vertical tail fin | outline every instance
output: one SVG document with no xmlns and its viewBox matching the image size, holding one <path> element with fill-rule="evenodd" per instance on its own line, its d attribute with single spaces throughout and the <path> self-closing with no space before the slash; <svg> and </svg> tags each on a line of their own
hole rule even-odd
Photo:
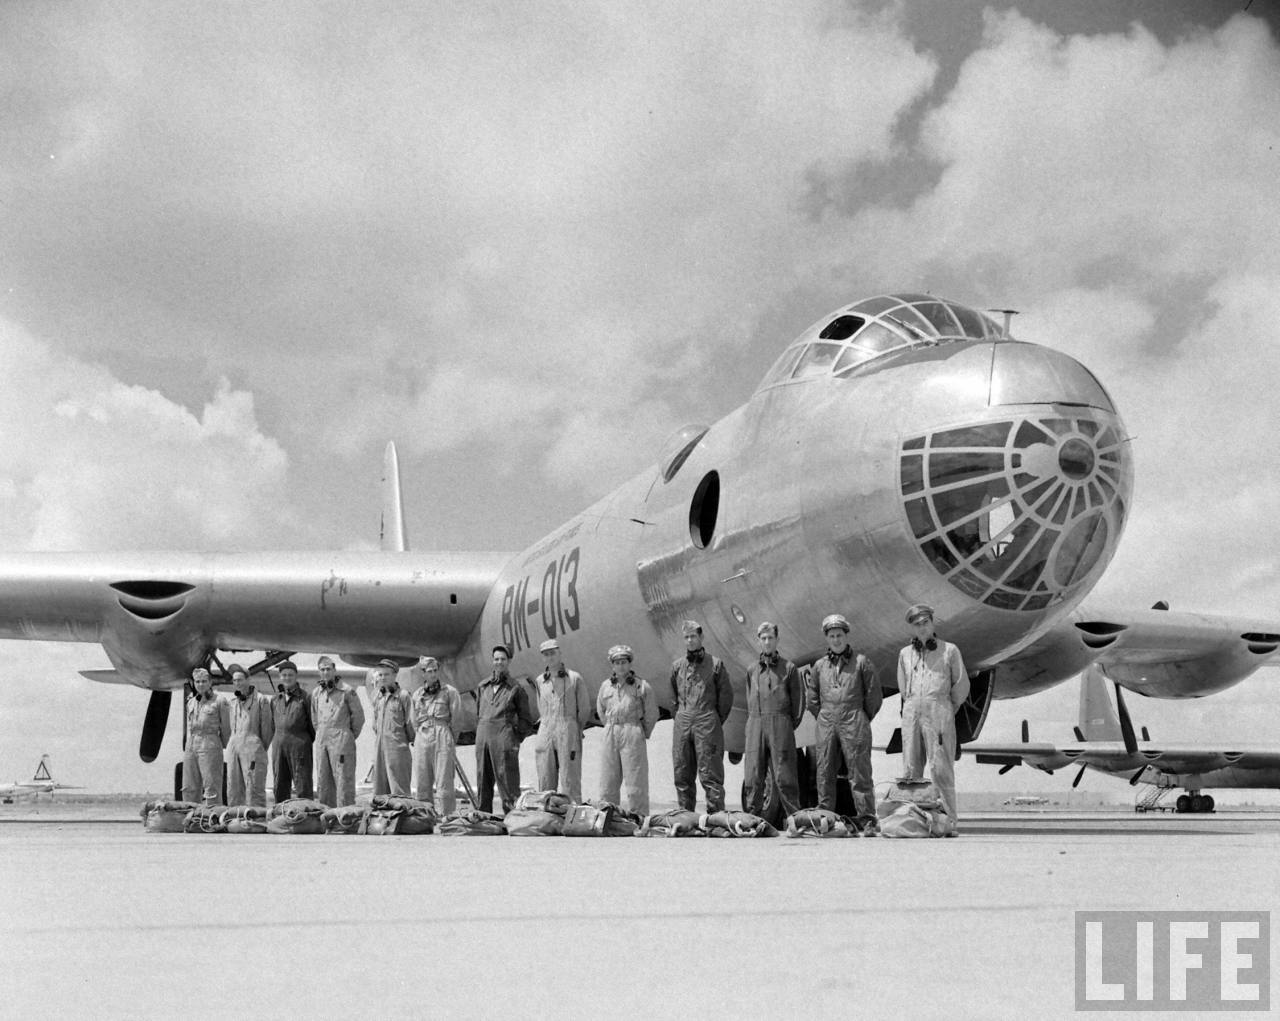
<svg viewBox="0 0 1280 1021">
<path fill-rule="evenodd" d="M 1082 673 L 1079 709 L 1079 726 L 1085 741 L 1119 741 L 1123 739 L 1121 723 L 1107 691 L 1107 680 L 1101 668 L 1092 664 Z"/>
<path fill-rule="evenodd" d="M 382 483 L 382 509 L 380 527 L 380 549 L 384 551 L 404 552 L 409 549 L 404 519 L 397 451 L 393 441 L 387 444 L 384 455 Z"/>
<path fill-rule="evenodd" d="M 52 782 L 53 780 L 49 767 L 49 754 L 44 754 L 36 768 L 32 780 L 38 782 Z"/>
</svg>

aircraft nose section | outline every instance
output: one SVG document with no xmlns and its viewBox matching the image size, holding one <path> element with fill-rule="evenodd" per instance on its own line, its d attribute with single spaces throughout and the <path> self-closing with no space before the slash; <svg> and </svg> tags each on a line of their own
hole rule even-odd
<svg viewBox="0 0 1280 1021">
<path fill-rule="evenodd" d="M 1041 611 L 1090 587 L 1110 560 L 1120 538 L 1132 492 L 1132 464 L 1124 428 L 1104 390 L 1082 365 L 1059 352 L 1024 344 L 995 344 L 987 421 L 904 437 L 899 454 L 900 488 L 909 529 L 926 560 L 956 588 L 988 606 L 1015 611 Z"/>
</svg>

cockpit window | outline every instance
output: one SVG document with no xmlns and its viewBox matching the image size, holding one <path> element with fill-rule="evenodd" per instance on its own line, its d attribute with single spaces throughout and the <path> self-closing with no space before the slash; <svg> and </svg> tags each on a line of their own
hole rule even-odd
<svg viewBox="0 0 1280 1021">
<path fill-rule="evenodd" d="M 873 296 L 848 307 L 834 317 L 827 317 L 807 330 L 779 359 L 764 378 L 760 389 L 823 375 L 846 372 L 882 354 L 904 348 L 970 340 L 1004 339 L 998 326 L 976 310 L 935 297 L 918 294 Z"/>
<path fill-rule="evenodd" d="M 862 317 L 850 315 L 843 315 L 838 317 L 826 326 L 819 335 L 820 339 L 838 341 L 846 340 L 854 334 L 866 322 Z"/>
<path fill-rule="evenodd" d="M 820 374 L 824 374 L 841 353 L 842 345 L 834 343 L 816 343 L 805 348 L 791 376 L 792 379 L 799 379 Z"/>
</svg>

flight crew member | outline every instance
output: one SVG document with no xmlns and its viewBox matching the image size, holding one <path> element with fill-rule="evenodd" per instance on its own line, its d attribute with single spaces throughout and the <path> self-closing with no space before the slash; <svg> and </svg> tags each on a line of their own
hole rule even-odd
<svg viewBox="0 0 1280 1021">
<path fill-rule="evenodd" d="M 311 696 L 312 717 L 316 732 L 316 774 L 317 800 L 329 807 L 342 807 L 355 803 L 356 773 L 356 740 L 364 727 L 365 715 L 358 694 L 338 678 L 334 662 L 329 656 L 321 656 L 317 662 L 320 679 Z"/>
<path fill-rule="evenodd" d="M 672 750 L 674 779 L 680 809 L 693 810 L 696 802 L 695 774 L 702 784 L 708 813 L 723 811 L 725 806 L 723 723 L 727 720 L 733 705 L 733 692 L 726 668 L 720 659 L 707 654 L 703 646 L 701 624 L 687 619 L 681 626 L 687 652 L 673 663 L 670 678 L 674 723 Z"/>
<path fill-rule="evenodd" d="M 411 793 L 412 747 L 416 731 L 413 725 L 410 693 L 398 684 L 399 665 L 390 659 L 384 659 L 375 667 L 374 678 L 376 689 L 372 707 L 375 743 L 374 752 L 374 793 L 408 798 Z"/>
<path fill-rule="evenodd" d="M 198 668 L 191 673 L 195 693 L 188 701 L 186 708 L 187 720 L 187 744 L 184 756 L 182 796 L 185 801 L 211 806 L 220 803 L 223 773 L 223 751 L 230 739 L 231 727 L 229 706 L 214 693 L 209 670 Z"/>
<path fill-rule="evenodd" d="M 234 698 L 230 702 L 231 736 L 228 746 L 229 760 L 228 806 L 248 805 L 265 808 L 268 753 L 274 734 L 274 726 L 271 697 L 257 693 L 246 669 L 238 664 L 232 664 L 227 668 L 234 685 Z"/>
<path fill-rule="evenodd" d="M 604 735 L 600 777 L 601 799 L 641 816 L 649 815 L 648 763 L 646 743 L 659 719 L 656 697 L 647 681 L 637 677 L 632 669 L 633 653 L 629 646 L 617 645 L 608 650 L 612 674 L 600 687 L 597 698 L 596 712 L 604 727 Z"/>
<path fill-rule="evenodd" d="M 536 731 L 528 695 L 523 685 L 509 676 L 510 653 L 504 645 L 497 645 L 492 648 L 493 673 L 481 685 L 478 692 L 478 713 L 476 737 L 476 764 L 479 810 L 492 813 L 494 786 L 496 781 L 504 814 L 513 809 L 520 792 L 519 749 L 521 740 Z"/>
<path fill-rule="evenodd" d="M 902 731 L 904 771 L 909 779 L 922 779 L 926 760 L 932 781 L 952 825 L 947 835 L 954 836 L 957 817 L 954 765 L 956 746 L 955 713 L 969 695 L 970 683 L 959 650 L 955 645 L 936 638 L 933 609 L 926 604 L 915 604 L 907 611 L 906 620 L 915 632 L 911 642 L 900 650 L 897 667 L 897 681 L 902 700 Z"/>
<path fill-rule="evenodd" d="M 540 649 L 545 665 L 544 670 L 536 679 L 536 684 L 540 717 L 535 753 L 539 790 L 556 790 L 566 795 L 576 804 L 582 801 L 581 785 L 583 730 L 591 718 L 593 708 L 583 680 L 580 674 L 565 667 L 557 639 L 549 639 L 541 644 Z"/>
<path fill-rule="evenodd" d="M 435 808 L 443 815 L 453 814 L 456 806 L 455 784 L 457 727 L 461 708 L 460 696 L 456 688 L 442 682 L 439 662 L 433 657 L 425 657 L 420 663 L 426 682 L 413 694 L 411 702 L 412 721 L 416 731 L 413 754 L 418 798 L 425 801 L 434 801 Z"/>
<path fill-rule="evenodd" d="M 272 701 L 272 711 L 275 736 L 272 748 L 273 791 L 276 803 L 292 798 L 314 799 L 314 788 L 312 778 L 312 761 L 315 730 L 311 715 L 310 702 L 298 681 L 298 669 L 292 661 L 285 661 L 279 665 L 281 688 Z"/>
<path fill-rule="evenodd" d="M 771 763 L 784 814 L 790 816 L 800 809 L 795 731 L 802 719 L 805 708 L 803 684 L 794 663 L 781 657 L 777 651 L 778 625 L 763 621 L 756 630 L 761 655 L 748 671 L 746 685 L 748 718 L 746 724 L 744 769 L 745 793 L 744 810 L 757 815 L 762 814 L 767 794 L 767 771 Z"/>
<path fill-rule="evenodd" d="M 813 664 L 806 685 L 806 706 L 817 717 L 817 778 L 818 808 L 836 810 L 836 784 L 839 758 L 842 750 L 850 779 L 857 818 L 861 828 L 875 831 L 877 819 L 871 768 L 871 722 L 881 707 L 882 695 L 875 669 L 866 657 L 853 651 L 847 640 L 850 629 L 847 619 L 839 614 L 830 614 L 823 620 L 822 629 L 828 645 L 828 653 Z"/>
</svg>

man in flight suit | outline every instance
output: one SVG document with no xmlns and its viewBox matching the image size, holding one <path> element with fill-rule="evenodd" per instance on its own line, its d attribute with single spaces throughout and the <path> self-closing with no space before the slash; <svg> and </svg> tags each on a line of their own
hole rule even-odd
<svg viewBox="0 0 1280 1021">
<path fill-rule="evenodd" d="M 312 761 L 315 733 L 309 700 L 299 684 L 297 666 L 291 661 L 286 661 L 279 666 L 281 689 L 271 702 L 275 735 L 272 751 L 273 788 L 275 801 L 279 803 L 290 798 L 315 798 L 312 777 Z"/>
<path fill-rule="evenodd" d="M 567 795 L 575 803 L 582 803 L 581 781 L 583 729 L 591 719 L 592 706 L 581 675 L 565 667 L 558 641 L 550 638 L 539 646 L 545 663 L 544 671 L 536 678 L 540 722 L 535 752 L 539 790 L 556 790 Z"/>
<path fill-rule="evenodd" d="M 492 651 L 493 673 L 480 686 L 478 694 L 478 713 L 476 739 L 478 806 L 482 812 L 492 812 L 494 787 L 496 781 L 504 814 L 513 809 L 520 792 L 519 753 L 520 742 L 536 730 L 527 693 L 523 686 L 509 676 L 510 653 L 504 645 L 496 645 Z"/>
<path fill-rule="evenodd" d="M 637 677 L 632 669 L 633 653 L 629 646 L 617 645 L 608 650 L 612 676 L 600 685 L 597 700 L 597 714 L 604 726 L 604 734 L 600 778 L 601 799 L 641 816 L 649 815 L 649 787 L 646 743 L 658 719 L 657 701 L 648 682 Z"/>
<path fill-rule="evenodd" d="M 311 696 L 312 717 L 315 730 L 317 800 L 329 807 L 342 807 L 355 803 L 356 771 L 356 741 L 364 726 L 364 711 L 357 693 L 338 678 L 334 661 L 326 655 L 316 661 L 320 679 Z"/>
<path fill-rule="evenodd" d="M 822 627 L 828 646 L 828 654 L 813 664 L 806 686 L 806 705 L 817 719 L 817 775 L 818 807 L 833 811 L 836 807 L 836 783 L 839 759 L 842 750 L 850 779 L 859 826 L 865 831 L 875 832 L 877 825 L 871 766 L 871 723 L 881 706 L 882 696 L 875 669 L 865 656 L 855 653 L 846 640 L 850 629 L 847 619 L 839 614 L 831 614 L 824 619 Z"/>
<path fill-rule="evenodd" d="M 195 694 L 188 699 L 186 708 L 187 728 L 187 744 L 184 756 L 182 796 L 185 801 L 202 803 L 208 807 L 220 802 L 223 773 L 223 750 L 227 746 L 231 733 L 229 706 L 214 693 L 209 670 L 198 668 L 191 673 Z"/>
<path fill-rule="evenodd" d="M 746 685 L 748 718 L 746 723 L 744 768 L 745 792 L 744 810 L 757 815 L 762 815 L 767 794 L 767 770 L 771 764 L 784 815 L 790 816 L 800 809 L 798 785 L 795 731 L 803 716 L 805 705 L 802 681 L 794 663 L 781 657 L 777 651 L 778 629 L 776 624 L 765 622 L 758 625 L 757 634 L 761 652 L 758 660 L 748 671 Z"/>
<path fill-rule="evenodd" d="M 270 697 L 256 692 L 244 667 L 233 663 L 227 668 L 234 685 L 234 698 L 230 702 L 231 736 L 228 747 L 229 761 L 228 804 L 232 806 L 248 805 L 265 808 L 268 752 L 274 733 L 274 724 Z"/>
<path fill-rule="evenodd" d="M 412 746 L 416 732 L 412 722 L 411 695 L 398 684 L 399 667 L 393 660 L 383 659 L 374 670 L 375 690 L 372 709 L 375 742 L 374 753 L 374 793 L 403 797 L 411 796 Z"/>
<path fill-rule="evenodd" d="M 915 604 L 907 611 L 906 620 L 915 632 L 911 642 L 900 650 L 897 667 L 897 681 L 902 700 L 902 730 L 904 769 L 907 779 L 921 780 L 926 760 L 932 781 L 951 823 L 946 836 L 954 836 L 957 817 L 954 764 L 956 746 L 955 713 L 969 695 L 970 683 L 959 650 L 955 645 L 938 639 L 934 630 L 934 612 L 927 604 Z"/>
<path fill-rule="evenodd" d="M 680 809 L 693 810 L 696 802 L 695 774 L 702 783 L 708 814 L 725 810 L 723 723 L 727 720 L 733 705 L 733 690 L 724 664 L 716 657 L 707 654 L 703 646 L 701 624 L 687 620 L 681 625 L 687 652 L 674 662 L 669 680 L 674 717 L 672 748 L 674 780 Z"/>
<path fill-rule="evenodd" d="M 449 815 L 455 811 L 456 731 L 461 705 L 459 693 L 454 687 L 442 682 L 439 664 L 435 657 L 426 657 L 419 663 L 426 682 L 412 695 L 411 706 L 413 724 L 416 730 L 413 753 L 418 799 L 432 801 L 440 814 Z"/>
</svg>

